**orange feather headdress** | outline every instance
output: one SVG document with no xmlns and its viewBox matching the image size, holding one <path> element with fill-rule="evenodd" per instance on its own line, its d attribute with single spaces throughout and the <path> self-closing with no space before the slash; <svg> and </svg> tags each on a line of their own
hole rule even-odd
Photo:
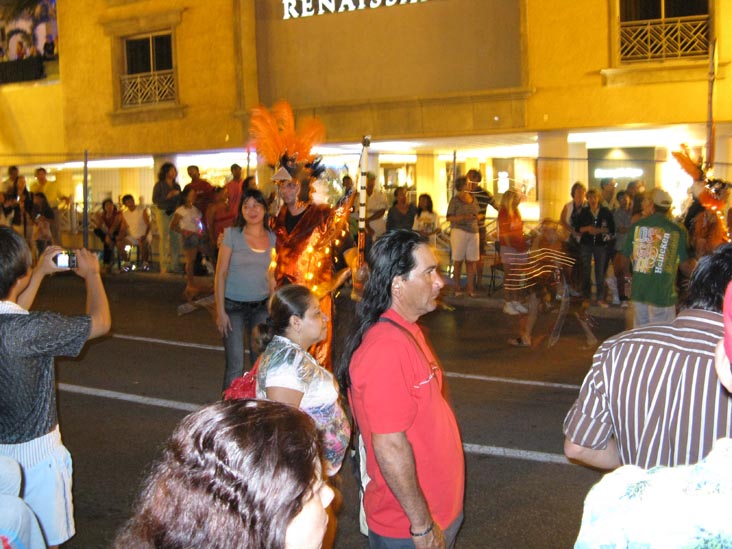
<svg viewBox="0 0 732 549">
<path fill-rule="evenodd" d="M 261 105 L 252 109 L 250 123 L 250 134 L 252 138 L 252 143 L 258 152 L 271 168 L 283 167 L 289 170 L 313 162 L 315 157 L 311 151 L 316 144 L 321 143 L 325 140 L 325 128 L 322 122 L 314 117 L 308 117 L 300 120 L 296 131 L 295 119 L 292 108 L 287 101 L 279 101 L 272 106 L 271 110 Z"/>
<path fill-rule="evenodd" d="M 681 151 L 673 151 L 672 154 L 685 172 L 692 177 L 695 182 L 702 182 L 705 186 L 696 198 L 706 208 L 715 210 L 725 205 L 725 200 L 722 196 L 722 191 L 730 185 L 728 182 L 722 180 L 709 177 L 711 171 L 705 174 L 701 161 L 694 159 L 691 151 L 686 144 L 681 144 Z"/>
</svg>

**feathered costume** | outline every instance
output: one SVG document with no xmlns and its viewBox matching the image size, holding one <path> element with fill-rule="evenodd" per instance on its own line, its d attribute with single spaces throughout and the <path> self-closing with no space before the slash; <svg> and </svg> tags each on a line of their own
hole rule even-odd
<svg viewBox="0 0 732 549">
<path fill-rule="evenodd" d="M 671 153 L 685 172 L 693 178 L 692 194 L 696 203 L 689 207 L 685 224 L 691 233 L 697 257 L 701 257 L 710 253 L 718 246 L 730 240 L 727 222 L 727 203 L 725 189 L 731 185 L 725 181 L 708 177 L 700 162 L 694 160 L 688 146 L 682 144 L 682 151 L 675 151 Z"/>
<path fill-rule="evenodd" d="M 275 218 L 273 227 L 276 237 L 275 279 L 278 287 L 285 284 L 294 283 L 306 286 L 320 299 L 321 310 L 328 316 L 328 332 L 325 340 L 312 347 L 310 351 L 317 361 L 326 368 L 332 369 L 331 353 L 332 345 L 332 299 L 330 294 L 333 277 L 333 249 L 344 236 L 352 199 L 334 208 L 324 204 L 318 205 L 307 203 L 301 216 L 292 230 L 288 232 L 285 224 L 288 208 L 284 204 Z M 311 151 L 315 143 L 324 141 L 325 131 L 323 124 L 315 118 L 304 119 L 296 133 L 293 111 L 288 103 L 281 100 L 269 110 L 261 105 L 252 110 L 250 131 L 257 151 L 276 172 L 274 179 L 279 181 L 296 179 L 299 172 L 304 169 L 312 176 L 319 164 Z"/>
</svg>

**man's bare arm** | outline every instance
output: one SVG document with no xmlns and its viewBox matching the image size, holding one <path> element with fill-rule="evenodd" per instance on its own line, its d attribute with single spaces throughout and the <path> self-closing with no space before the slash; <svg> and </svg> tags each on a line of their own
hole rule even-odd
<svg viewBox="0 0 732 549">
<path fill-rule="evenodd" d="M 387 484 L 402 507 L 410 522 L 412 532 L 422 532 L 428 529 L 434 522 L 417 477 L 415 461 L 411 445 L 403 432 L 383 434 L 372 434 L 372 442 L 376 459 L 382 474 Z M 438 524 L 434 523 L 434 527 L 428 535 L 412 538 L 416 547 L 444 547 L 444 537 Z"/>
<path fill-rule="evenodd" d="M 619 452 L 615 438 L 614 437 L 609 440 L 605 449 L 597 450 L 581 446 L 572 442 L 569 438 L 565 438 L 564 449 L 565 454 L 570 460 L 577 461 L 583 464 L 601 469 L 608 470 L 616 469 L 622 465 L 620 461 Z"/>
<path fill-rule="evenodd" d="M 99 264 L 96 255 L 85 249 L 76 250 L 77 262 L 76 274 L 84 279 L 86 287 L 86 312 L 91 318 L 89 340 L 107 334 L 111 327 L 111 316 L 107 296 L 99 272 Z"/>
</svg>

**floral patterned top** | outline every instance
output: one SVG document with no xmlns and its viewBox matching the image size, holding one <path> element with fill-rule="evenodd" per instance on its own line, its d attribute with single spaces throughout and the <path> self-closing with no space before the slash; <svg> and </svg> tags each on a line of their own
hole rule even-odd
<svg viewBox="0 0 732 549">
<path fill-rule="evenodd" d="M 574 548 L 679 547 L 732 547 L 732 521 L 729 516 L 732 505 L 732 439 L 723 438 L 716 441 L 713 450 L 699 464 L 671 467 L 656 467 L 646 471 L 633 465 L 624 466 L 607 475 L 590 490 L 585 502 L 581 529 Z"/>
<path fill-rule="evenodd" d="M 283 387 L 304 393 L 299 408 L 312 417 L 321 433 L 328 476 L 334 476 L 341 467 L 350 438 L 351 427 L 339 398 L 339 394 L 333 374 L 318 364 L 309 353 L 287 338 L 275 335 L 261 356 L 257 376 L 257 398 L 266 399 L 266 387 Z"/>
</svg>

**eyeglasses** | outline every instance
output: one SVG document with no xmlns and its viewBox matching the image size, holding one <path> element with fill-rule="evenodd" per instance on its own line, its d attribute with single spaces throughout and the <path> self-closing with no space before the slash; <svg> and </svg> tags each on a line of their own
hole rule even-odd
<svg viewBox="0 0 732 549">
<path fill-rule="evenodd" d="M 289 189 L 293 189 L 297 187 L 299 183 L 290 181 L 291 182 L 286 182 L 281 184 L 281 187 L 284 188 Z"/>
<path fill-rule="evenodd" d="M 438 370 L 438 366 L 434 363 L 430 363 L 430 374 L 428 378 L 424 380 L 413 386 L 413 388 L 418 389 L 427 384 L 436 377 L 436 374 Z"/>
</svg>

